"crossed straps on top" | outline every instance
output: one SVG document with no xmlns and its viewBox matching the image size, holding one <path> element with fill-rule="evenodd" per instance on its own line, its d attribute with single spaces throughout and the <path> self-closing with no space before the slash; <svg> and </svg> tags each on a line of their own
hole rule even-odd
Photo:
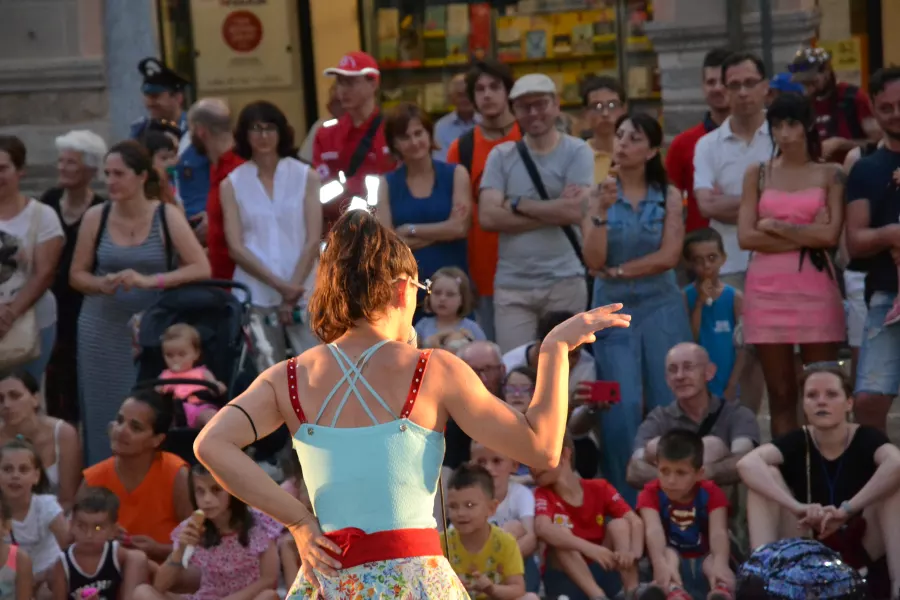
<svg viewBox="0 0 900 600">
<path fill-rule="evenodd" d="M 311 424 L 317 424 L 331 400 L 346 381 L 347 389 L 336 409 L 330 426 L 335 427 L 338 419 L 351 393 L 355 395 L 375 426 L 381 424 L 373 414 L 358 388 L 358 382 L 362 384 L 382 407 L 397 420 L 408 418 L 413 409 L 432 350 L 425 350 L 419 353 L 419 357 L 410 386 L 409 393 L 399 416 L 395 414 L 362 374 L 362 370 L 374 354 L 390 340 L 382 340 L 364 351 L 355 364 L 341 348 L 332 343 L 326 345 L 339 365 L 343 374 L 326 397 L 315 419 Z M 287 372 L 290 403 L 301 425 L 309 422 L 300 404 L 297 382 L 297 357 L 288 359 Z"/>
</svg>

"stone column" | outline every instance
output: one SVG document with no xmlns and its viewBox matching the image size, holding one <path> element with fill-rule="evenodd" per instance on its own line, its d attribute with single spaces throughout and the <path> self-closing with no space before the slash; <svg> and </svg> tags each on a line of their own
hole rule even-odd
<svg viewBox="0 0 900 600">
<path fill-rule="evenodd" d="M 104 25 L 105 53 L 111 139 L 114 142 L 127 137 L 130 123 L 145 114 L 140 88 L 143 80 L 136 67 L 142 58 L 158 55 L 155 32 L 157 25 L 154 3 L 148 0 L 105 0 Z"/>
<path fill-rule="evenodd" d="M 655 4 L 655 22 L 645 24 L 645 29 L 657 52 L 661 77 L 664 129 L 669 138 L 698 123 L 706 109 L 701 86 L 701 69 L 704 56 L 712 48 L 729 46 L 725 2 L 735 0 L 658 0 Z M 809 42 L 815 34 L 819 19 L 819 13 L 812 0 L 773 0 L 773 51 L 776 68 L 785 67 L 799 47 Z M 743 0 L 743 49 L 761 54 L 760 19 L 756 0 Z"/>
</svg>

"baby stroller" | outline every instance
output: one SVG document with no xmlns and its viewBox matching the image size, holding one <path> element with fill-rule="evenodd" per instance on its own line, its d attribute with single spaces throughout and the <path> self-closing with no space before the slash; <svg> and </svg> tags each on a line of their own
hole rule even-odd
<svg viewBox="0 0 900 600">
<path fill-rule="evenodd" d="M 249 321 L 250 303 L 250 290 L 244 285 L 233 281 L 209 280 L 170 289 L 162 293 L 156 303 L 146 310 L 141 317 L 137 338 L 140 351 L 137 358 L 138 378 L 134 389 L 146 389 L 165 384 L 193 384 L 205 386 L 210 390 L 198 392 L 203 401 L 222 407 L 233 397 L 235 386 L 248 355 L 245 332 Z M 157 379 L 166 367 L 162 352 L 162 335 L 168 327 L 180 323 L 192 325 L 200 334 L 202 350 L 202 362 L 226 388 L 225 393 L 220 395 L 215 385 L 200 379 Z M 191 446 L 199 430 L 187 427 L 180 404 L 176 410 L 175 421 L 167 436 L 164 450 L 176 454 L 191 464 L 197 463 Z M 239 290 L 240 298 L 231 292 L 232 288 Z"/>
</svg>

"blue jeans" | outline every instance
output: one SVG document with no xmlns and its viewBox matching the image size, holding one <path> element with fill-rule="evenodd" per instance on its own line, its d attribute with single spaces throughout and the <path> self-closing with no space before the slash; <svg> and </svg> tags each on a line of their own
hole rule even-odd
<svg viewBox="0 0 900 600">
<path fill-rule="evenodd" d="M 538 593 L 540 591 L 541 577 L 539 562 L 537 553 L 524 557 L 524 567 L 525 571 L 524 576 L 525 580 L 526 592 Z"/>
<path fill-rule="evenodd" d="M 896 325 L 885 327 L 884 321 L 893 304 L 896 295 L 883 292 L 875 292 L 871 297 L 863 331 L 855 389 L 857 394 L 867 394 L 895 396 L 900 388 L 900 328 Z"/>
<path fill-rule="evenodd" d="M 627 484 L 625 477 L 627 465 L 632 454 L 638 428 L 643 419 L 643 409 L 648 412 L 657 407 L 670 404 L 674 398 L 666 380 L 665 358 L 669 350 L 679 343 L 693 341 L 685 303 L 679 291 L 662 298 L 657 297 L 646 303 L 626 304 L 622 312 L 632 315 L 632 326 L 626 329 L 608 329 L 597 334 L 597 341 L 593 344 L 598 380 L 619 382 L 620 388 L 620 402 L 601 414 L 601 468 L 603 475 L 633 507 L 636 503 L 637 491 Z"/>
<path fill-rule="evenodd" d="M 25 371 L 35 378 L 36 382 L 41 385 L 43 377 L 50 360 L 56 339 L 56 322 L 39 330 L 40 344 L 40 355 L 35 359 L 25 364 L 21 365 L 20 369 Z"/>
<path fill-rule="evenodd" d="M 546 596 L 550 600 L 555 600 L 562 596 L 566 596 L 571 600 L 591 600 L 582 590 L 574 584 L 563 571 L 547 567 L 544 576 L 544 580 Z M 606 571 L 598 564 L 591 562 L 589 568 L 595 580 L 609 598 L 613 598 L 622 588 L 621 578 L 618 573 Z"/>
</svg>

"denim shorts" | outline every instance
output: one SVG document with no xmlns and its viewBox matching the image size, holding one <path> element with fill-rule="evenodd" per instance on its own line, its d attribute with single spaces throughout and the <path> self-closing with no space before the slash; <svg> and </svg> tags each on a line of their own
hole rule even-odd
<svg viewBox="0 0 900 600">
<path fill-rule="evenodd" d="M 884 327 L 884 321 L 893 304 L 896 295 L 883 292 L 875 292 L 870 301 L 864 329 L 859 361 L 857 368 L 856 393 L 876 394 L 894 397 L 900 392 L 900 324 Z"/>
</svg>

